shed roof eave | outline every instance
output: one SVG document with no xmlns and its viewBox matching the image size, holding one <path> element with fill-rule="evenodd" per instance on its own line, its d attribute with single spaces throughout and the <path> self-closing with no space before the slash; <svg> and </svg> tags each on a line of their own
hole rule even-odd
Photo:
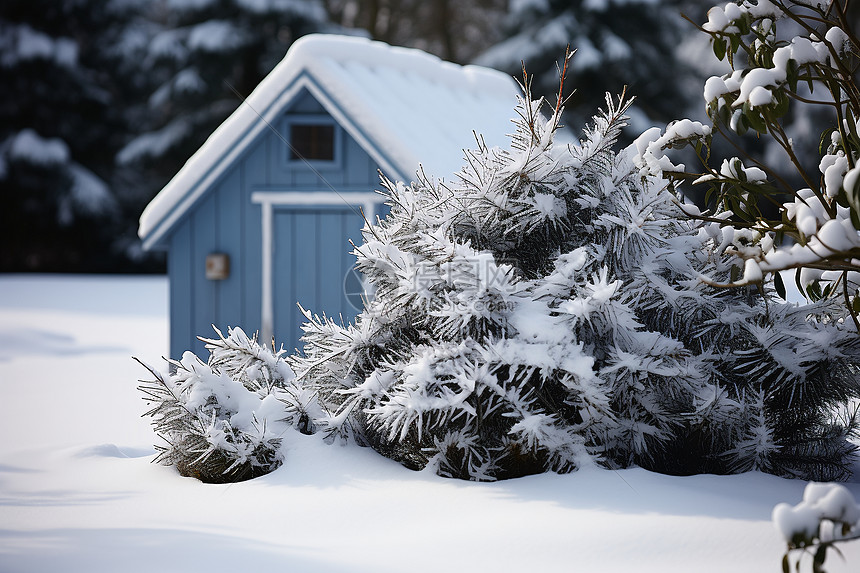
<svg viewBox="0 0 860 573">
<path fill-rule="evenodd" d="M 257 109 L 250 97 L 244 100 L 233 114 L 220 125 L 179 171 L 145 208 L 140 218 L 138 234 L 144 245 L 156 245 L 160 238 L 174 226 L 191 206 L 210 189 L 241 154 L 275 121 L 280 109 L 295 97 L 305 85 L 300 76 L 278 97 Z M 242 133 L 237 136 L 232 134 L 233 129 Z"/>
<path fill-rule="evenodd" d="M 232 125 L 230 118 L 221 125 L 191 159 L 146 208 L 140 218 L 139 236 L 142 240 L 143 248 L 147 250 L 161 246 L 161 241 L 193 206 L 212 187 L 225 172 L 253 143 L 266 129 L 273 129 L 272 124 L 303 89 L 307 89 L 372 159 L 388 178 L 396 180 L 408 180 L 406 164 L 417 160 L 404 156 L 398 161 L 386 156 L 370 139 L 307 73 L 302 73 L 280 97 L 269 103 L 264 110 L 257 110 L 247 99 L 241 104 L 260 121 L 255 121 L 246 126 L 245 133 L 231 146 L 215 150 L 219 159 L 209 158 L 212 146 L 220 144 L 221 132 L 228 132 Z M 206 164 L 198 166 L 195 158 L 199 155 Z M 199 173 L 205 169 L 205 176 Z"/>
</svg>

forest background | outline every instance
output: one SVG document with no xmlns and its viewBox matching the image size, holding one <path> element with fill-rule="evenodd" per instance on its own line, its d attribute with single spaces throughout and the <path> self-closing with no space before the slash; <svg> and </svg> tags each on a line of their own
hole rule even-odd
<svg viewBox="0 0 860 573">
<path fill-rule="evenodd" d="M 607 92 L 620 93 L 625 86 L 636 98 L 624 142 L 629 142 L 646 129 L 682 117 L 705 117 L 701 89 L 704 78 L 717 72 L 707 38 L 680 14 L 703 23 L 710 0 L 264 0 L 7 0 L 0 8 L 0 272 L 165 272 L 162 253 L 144 253 L 137 238 L 137 221 L 142 209 L 283 56 L 296 38 L 314 32 L 362 35 L 393 44 L 420 48 L 452 62 L 485 64 L 520 78 L 523 62 L 535 79 L 534 94 L 551 96 L 558 90 L 556 65 L 568 44 L 576 51 L 565 88 L 572 96 L 564 119 L 575 135 Z"/>
</svg>

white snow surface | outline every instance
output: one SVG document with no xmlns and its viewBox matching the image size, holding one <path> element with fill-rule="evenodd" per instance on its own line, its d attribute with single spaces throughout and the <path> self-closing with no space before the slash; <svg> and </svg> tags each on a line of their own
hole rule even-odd
<svg viewBox="0 0 860 573">
<path fill-rule="evenodd" d="M 364 447 L 332 445 L 289 431 L 285 436 L 285 465 L 266 477 L 230 485 L 207 485 L 178 475 L 174 469 L 152 464 L 154 436 L 149 427 L 136 381 L 149 374 L 131 360 L 132 354 L 154 365 L 167 350 L 167 280 L 162 277 L 104 277 L 0 275 L 0 430 L 5 438 L 0 444 L 0 571 L 7 573 L 61 571 L 65 573 L 211 571 L 418 572 L 459 571 L 742 572 L 778 571 L 785 541 L 770 519 L 774 506 L 802 499 L 806 483 L 753 473 L 736 476 L 669 477 L 634 469 L 615 472 L 593 468 L 565 475 L 547 474 L 495 483 L 470 483 L 410 471 Z M 830 554 L 826 569 L 831 573 L 856 571 L 860 560 L 860 542 L 841 546 L 847 561 Z M 847 483 L 847 490 L 860 499 L 860 483 Z"/>
<path fill-rule="evenodd" d="M 507 145 L 519 89 L 513 78 L 497 71 L 476 66 L 458 66 L 418 50 L 391 46 L 364 38 L 319 34 L 299 38 L 291 47 L 286 56 L 245 101 L 214 133 L 149 205 L 141 216 L 139 233 L 146 247 L 151 247 L 261 132 L 274 125 L 287 104 L 303 88 L 307 88 L 358 143 L 367 150 L 386 175 L 393 179 L 412 180 L 420 166 L 429 174 L 448 179 L 459 170 L 464 161 L 462 149 L 475 148 L 475 131 L 490 147 Z"/>
</svg>

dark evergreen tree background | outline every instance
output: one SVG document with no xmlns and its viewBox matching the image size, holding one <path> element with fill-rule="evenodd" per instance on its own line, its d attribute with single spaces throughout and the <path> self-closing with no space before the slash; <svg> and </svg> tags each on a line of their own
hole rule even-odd
<svg viewBox="0 0 860 573">
<path fill-rule="evenodd" d="M 121 230 L 122 210 L 117 196 L 113 192 L 114 156 L 130 129 L 123 114 L 124 86 L 118 53 L 113 48 L 122 40 L 124 23 L 131 11 L 116 4 L 95 1 L 11 0 L 0 4 L 0 184 L 0 270 L 105 271 L 122 266 L 124 256 L 112 250 L 112 236 Z"/>
<path fill-rule="evenodd" d="M 689 12 L 691 19 L 704 11 L 699 7 L 707 3 L 696 0 L 671 0 L 656 2 L 649 0 L 523 0 L 512 2 L 505 24 L 505 39 L 490 48 L 476 58 L 476 63 L 499 69 L 521 78 L 523 65 L 533 77 L 535 94 L 551 94 L 558 90 L 558 63 L 567 46 L 576 51 L 567 74 L 566 90 L 572 94 L 566 106 L 566 124 L 583 125 L 607 92 L 617 94 L 627 87 L 628 94 L 636 97 L 625 139 L 629 141 L 649 126 L 665 123 L 682 116 L 699 103 L 701 82 L 697 68 L 679 55 L 679 47 L 694 29 L 680 14 Z"/>
<path fill-rule="evenodd" d="M 696 31 L 677 16 L 680 11 L 700 6 L 693 19 L 700 20 L 707 2 L 696 0 L 666 2 L 519 0 L 129 0 L 7 0 L 0 4 L 0 261 L 0 272 L 131 272 L 164 271 L 160 255 L 142 252 L 136 233 L 140 211 L 242 100 L 282 58 L 295 38 L 314 32 L 358 33 L 391 43 L 424 49 L 451 61 L 487 63 L 520 77 L 521 59 L 536 76 L 535 94 L 555 93 L 555 66 L 568 42 L 578 50 L 569 86 L 576 89 L 568 123 L 580 126 L 579 116 L 589 115 L 607 91 L 618 92 L 626 83 L 638 98 L 634 129 L 683 115 L 678 111 L 701 107 L 699 92 L 683 86 L 691 67 L 676 57 L 679 42 Z"/>
<path fill-rule="evenodd" d="M 138 132 L 119 152 L 116 158 L 119 170 L 139 172 L 138 213 L 212 133 L 241 103 L 284 56 L 291 43 L 300 36 L 316 32 L 344 32 L 339 28 L 329 25 L 322 5 L 312 0 L 251 1 L 247 0 L 213 0 L 209 1 L 155 3 L 143 12 L 137 37 L 128 50 L 141 78 L 145 78 L 138 87 L 140 95 L 127 110 L 136 117 Z"/>
<path fill-rule="evenodd" d="M 481 52 L 504 38 L 504 23 L 510 6 L 517 3 L 507 0 L 399 0 L 324 0 L 325 9 L 332 21 L 347 27 L 364 29 L 373 38 L 395 45 L 402 45 L 422 49 L 449 61 L 465 64 L 469 63 Z"/>
</svg>

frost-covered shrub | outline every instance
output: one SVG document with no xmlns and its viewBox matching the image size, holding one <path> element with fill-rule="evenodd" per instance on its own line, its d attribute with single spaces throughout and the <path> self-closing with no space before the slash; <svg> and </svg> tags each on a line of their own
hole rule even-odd
<svg viewBox="0 0 860 573">
<path fill-rule="evenodd" d="M 860 341 L 825 302 L 800 309 L 775 302 L 768 291 L 714 289 L 697 279 L 702 275 L 727 277 L 735 259 L 725 253 L 719 227 L 689 222 L 661 179 L 637 173 L 628 155 L 611 150 L 623 124 L 627 102 L 610 100 L 576 146 L 553 144 L 561 106 L 557 105 L 547 122 L 526 90 L 509 150 L 480 147 L 468 153 L 466 166 L 449 182 L 422 175 L 411 187 L 383 180 L 391 215 L 365 228 L 355 255 L 374 296 L 353 324 L 344 326 L 306 312 L 303 355 L 289 358 L 295 371 L 318 392 L 334 415 L 322 424 L 329 433 L 349 436 L 414 469 L 430 466 L 441 475 L 480 480 L 504 478 L 549 470 L 568 471 L 594 462 L 614 467 L 636 464 L 668 473 L 763 471 L 792 476 L 843 477 L 852 447 L 846 439 L 851 428 L 832 419 L 835 406 L 860 393 L 856 360 Z"/>
<path fill-rule="evenodd" d="M 283 350 L 275 353 L 260 345 L 238 328 L 232 328 L 226 338 L 216 329 L 218 339 L 203 339 L 210 354 L 207 364 L 188 351 L 180 361 L 170 360 L 172 374 L 166 375 L 144 364 L 155 378 L 140 385 L 144 398 L 154 406 L 145 414 L 152 417 L 156 433 L 167 442 L 167 446 L 158 446 L 157 461 L 166 465 L 175 465 L 180 473 L 211 483 L 236 482 L 263 475 L 280 466 L 283 460 L 280 447 L 283 434 L 290 425 L 308 434 L 314 429 L 312 419 L 321 416 L 314 395 L 296 383 L 294 374 L 283 358 Z"/>
<path fill-rule="evenodd" d="M 809 483 L 805 489 L 802 501 L 794 506 L 782 502 L 774 508 L 772 516 L 773 522 L 787 544 L 787 551 L 782 560 L 782 570 L 786 573 L 791 571 L 791 553 L 799 553 L 795 562 L 795 570 L 799 572 L 804 554 L 808 553 L 811 557 L 812 572 L 823 573 L 827 552 L 831 548 L 839 552 L 835 545 L 860 538 L 860 509 L 850 491 L 841 485 L 829 483 Z"/>
</svg>

